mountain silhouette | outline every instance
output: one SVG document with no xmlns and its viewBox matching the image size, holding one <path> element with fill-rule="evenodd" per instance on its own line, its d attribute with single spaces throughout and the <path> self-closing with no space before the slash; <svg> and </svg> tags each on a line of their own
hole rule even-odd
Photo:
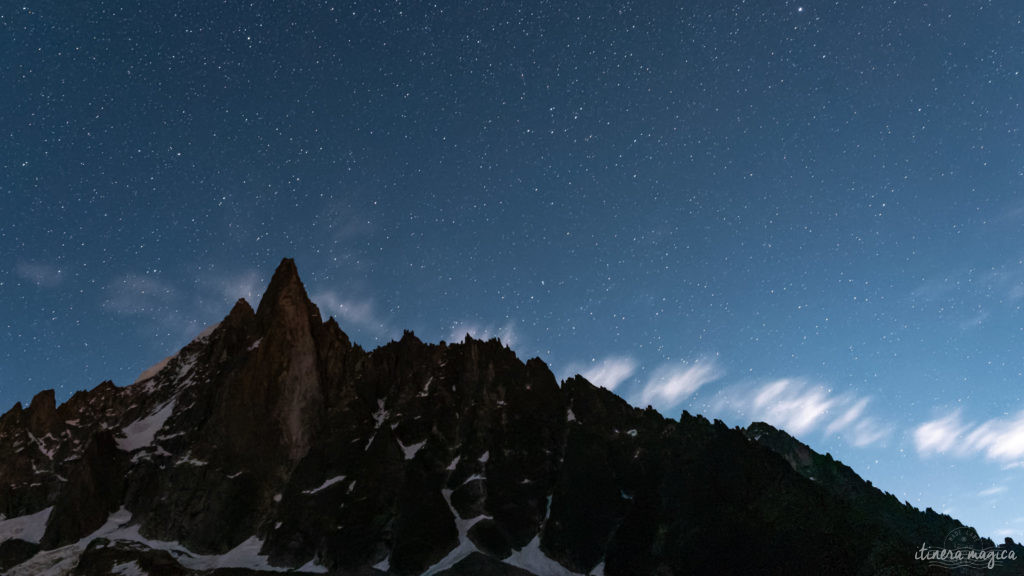
<svg viewBox="0 0 1024 576">
<path fill-rule="evenodd" d="M 307 294 L 293 261 L 284 259 L 256 310 L 240 299 L 222 321 L 125 388 L 106 382 L 57 406 L 53 391 L 40 392 L 26 409 L 19 403 L 0 418 L 0 571 L 8 575 L 77 574 L 266 574 L 285 571 L 313 574 L 477 575 L 866 574 L 1022 573 L 1021 547 L 1009 542 L 997 547 L 949 516 L 916 509 L 871 486 L 843 464 L 762 422 L 741 430 L 683 412 L 678 421 L 638 407 L 578 376 L 559 382 L 540 358 L 523 361 L 497 340 L 428 344 L 411 333 L 369 352 L 352 343 L 333 318 L 324 321 Z M 993 569 L 960 563 L 941 566 L 919 557 L 922 546 L 941 547 L 953 533 L 976 548 L 1004 555 Z"/>
</svg>

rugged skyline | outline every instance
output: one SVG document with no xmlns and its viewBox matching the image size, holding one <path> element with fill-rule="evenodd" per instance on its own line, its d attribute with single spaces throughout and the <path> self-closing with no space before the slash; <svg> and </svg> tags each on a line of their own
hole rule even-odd
<svg viewBox="0 0 1024 576">
<path fill-rule="evenodd" d="M 1022 9 L 1010 3 L 843 4 L 709 1 L 618 6 L 527 2 L 491 6 L 297 2 L 280 5 L 152 5 L 139 2 L 13 5 L 0 9 L 0 151 L 0 303 L 0 410 L 54 387 L 59 401 L 109 378 L 123 385 L 218 320 L 239 296 L 255 302 L 281 256 L 297 258 L 314 302 L 368 349 L 412 330 L 427 342 L 496 335 L 526 356 L 542 356 L 560 380 L 580 372 L 633 402 L 675 418 L 684 409 L 741 426 L 763 419 L 838 457 L 897 498 L 955 515 L 991 536 L 1024 540 L 1024 515 L 1008 497 L 1023 488 L 1024 256 L 1021 251 Z"/>
<path fill-rule="evenodd" d="M 874 487 L 831 456 L 819 454 L 786 433 L 761 422 L 742 430 L 684 412 L 678 421 L 638 407 L 578 376 L 559 383 L 542 359 L 523 360 L 496 339 L 429 344 L 406 331 L 400 340 L 368 351 L 354 345 L 333 319 L 323 320 L 304 289 L 293 260 L 283 260 L 257 308 L 240 299 L 222 321 L 125 388 L 104 383 L 57 406 L 51 389 L 0 416 L 0 570 L 10 576 L 48 576 L 153 573 L 172 576 L 273 573 L 293 569 L 305 574 L 427 576 L 604 576 L 677 573 L 700 574 L 839 574 L 925 573 L 933 563 L 920 553 L 962 546 L 991 557 L 992 575 L 1020 573 L 1015 562 L 1024 549 L 1008 540 L 997 546 L 951 517 L 918 509 Z M 987 564 L 960 558 L 944 568 Z"/>
</svg>

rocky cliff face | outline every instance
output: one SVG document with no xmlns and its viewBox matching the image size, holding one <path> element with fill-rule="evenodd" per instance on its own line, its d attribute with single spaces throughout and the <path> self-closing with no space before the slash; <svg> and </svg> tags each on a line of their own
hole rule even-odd
<svg viewBox="0 0 1024 576">
<path fill-rule="evenodd" d="M 922 541 L 939 542 L 960 524 L 947 517 L 919 512 L 872 488 L 840 464 L 816 454 L 783 433 L 758 424 L 745 432 L 684 413 L 679 422 L 633 406 L 577 376 L 560 384 L 539 358 L 524 362 L 497 341 L 425 344 L 411 334 L 369 353 L 352 344 L 334 320 L 323 321 L 306 294 L 292 261 L 283 261 L 257 310 L 240 300 L 221 323 L 125 388 L 105 383 L 56 407 L 52 390 L 38 395 L 27 409 L 18 404 L 0 419 L 0 570 L 8 574 L 248 574 L 287 570 L 340 574 L 818 574 L 917 573 L 926 567 L 913 558 Z"/>
</svg>

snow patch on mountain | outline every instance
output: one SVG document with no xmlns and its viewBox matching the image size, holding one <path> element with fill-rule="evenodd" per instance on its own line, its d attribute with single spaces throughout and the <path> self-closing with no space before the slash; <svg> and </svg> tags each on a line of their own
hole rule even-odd
<svg viewBox="0 0 1024 576">
<path fill-rule="evenodd" d="M 433 381 L 433 376 L 429 376 L 421 391 L 418 395 L 418 397 L 429 397 L 429 390 L 431 385 Z"/>
<path fill-rule="evenodd" d="M 385 559 L 372 566 L 374 569 L 379 570 L 387 573 L 390 569 L 390 553 Z"/>
<path fill-rule="evenodd" d="M 400 441 L 398 442 L 403 451 L 405 460 L 410 460 L 414 458 L 416 454 L 427 442 L 427 440 L 418 443 L 407 445 L 402 444 Z"/>
<path fill-rule="evenodd" d="M 56 452 L 56 447 L 52 448 L 48 448 L 41 440 L 28 431 L 26 433 L 30 439 L 34 442 L 42 454 L 46 456 L 48 459 L 52 460 Z M 48 438 L 50 440 L 56 442 L 52 435 L 48 434 L 44 438 L 44 439 Z"/>
<path fill-rule="evenodd" d="M 375 422 L 375 430 L 380 428 L 381 425 L 390 417 L 390 413 L 385 407 L 385 399 L 377 399 L 378 409 L 372 416 Z"/>
<path fill-rule="evenodd" d="M 383 424 L 387 421 L 390 416 L 389 412 L 385 407 L 385 399 L 378 399 L 377 402 L 378 406 L 378 410 L 372 414 L 372 416 L 375 422 L 374 431 L 364 447 L 364 451 L 369 449 L 376 437 L 377 432 Z"/>
<path fill-rule="evenodd" d="M 142 569 L 135 561 L 132 561 L 127 563 L 114 565 L 111 569 L 111 574 L 122 576 L 149 576 L 147 572 Z"/>
<path fill-rule="evenodd" d="M 191 453 L 186 454 L 186 455 L 179 459 L 176 465 L 187 465 L 199 467 L 206 466 L 208 465 L 208 462 L 199 460 L 192 457 Z"/>
<path fill-rule="evenodd" d="M 119 448 L 127 452 L 131 452 L 144 447 L 150 446 L 153 442 L 156 434 L 164 425 L 173 412 L 177 398 L 173 398 L 149 415 L 133 422 L 122 429 L 121 436 L 116 439 Z"/>
<path fill-rule="evenodd" d="M 541 524 L 541 531 L 523 548 L 515 550 L 502 561 L 508 564 L 533 573 L 537 576 L 585 576 L 578 573 L 574 573 L 546 555 L 540 547 L 541 535 L 551 514 L 553 494 L 547 497 L 547 507 L 544 519 Z"/>
<path fill-rule="evenodd" d="M 451 511 L 455 521 L 458 533 L 459 544 L 438 562 L 423 572 L 422 576 L 430 576 L 450 568 L 474 552 L 480 551 L 468 536 L 469 530 L 479 521 L 492 518 L 488 516 L 482 515 L 469 519 L 462 519 L 451 502 L 452 489 L 442 489 L 442 495 Z"/>
<path fill-rule="evenodd" d="M 28 560 L 9 569 L 5 576 L 67 576 L 75 569 L 82 553 L 90 542 L 95 538 L 104 537 L 114 532 L 123 525 L 131 520 L 131 513 L 122 507 L 111 515 L 103 526 L 91 535 L 85 537 L 77 542 L 51 550 L 41 551 Z"/>
<path fill-rule="evenodd" d="M 299 573 L 313 573 L 324 574 L 328 573 L 328 569 L 320 564 L 320 560 L 318 556 L 316 556 L 297 570 Z"/>
<path fill-rule="evenodd" d="M 0 520 L 0 542 L 12 539 L 18 539 L 29 542 L 36 543 L 40 542 L 45 532 L 46 525 L 53 508 L 52 506 L 33 514 L 21 516 L 9 519 Z"/>
<path fill-rule="evenodd" d="M 316 488 L 307 490 L 303 490 L 303 494 L 307 494 L 310 495 L 318 493 L 335 484 L 344 481 L 346 475 L 341 475 L 326 480 L 319 486 Z"/>
<path fill-rule="evenodd" d="M 571 571 L 546 555 L 540 547 L 540 533 L 521 549 L 514 550 L 511 555 L 504 559 L 503 562 L 533 573 L 537 576 L 585 576 Z"/>
<path fill-rule="evenodd" d="M 132 525 L 132 514 L 123 507 L 111 515 L 103 526 L 92 534 L 72 544 L 60 548 L 40 552 L 25 562 L 10 569 L 6 576 L 65 576 L 71 573 L 77 565 L 80 557 L 91 541 L 101 537 L 111 541 L 126 541 L 142 544 L 151 549 L 166 551 L 188 570 L 207 571 L 222 568 L 236 568 L 262 571 L 283 572 L 291 571 L 291 568 L 273 566 L 269 564 L 268 557 L 260 554 L 264 541 L 255 536 L 250 537 L 231 550 L 221 555 L 204 555 L 194 553 L 178 542 L 154 540 L 140 535 L 138 524 Z M 311 562 L 304 569 L 309 572 L 326 573 L 326 569 Z"/>
</svg>

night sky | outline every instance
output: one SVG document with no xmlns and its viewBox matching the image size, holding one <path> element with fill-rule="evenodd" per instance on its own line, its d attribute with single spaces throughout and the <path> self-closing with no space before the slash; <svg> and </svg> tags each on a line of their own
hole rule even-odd
<svg viewBox="0 0 1024 576">
<path fill-rule="evenodd" d="M 540 355 L 560 379 L 580 372 L 640 406 L 651 404 L 674 419 L 684 409 L 738 425 L 766 419 L 840 459 L 902 501 L 952 514 L 994 538 L 1024 538 L 1024 418 L 1024 10 L 1019 2 L 585 2 L 419 3 L 397 2 L 118 2 L 6 2 L 0 15 L 0 411 L 52 387 L 60 400 L 109 378 L 122 386 L 224 316 L 239 296 L 255 304 L 281 257 L 294 257 L 311 297 L 368 350 L 410 330 L 427 342 L 498 336 L 523 358 Z"/>
</svg>

